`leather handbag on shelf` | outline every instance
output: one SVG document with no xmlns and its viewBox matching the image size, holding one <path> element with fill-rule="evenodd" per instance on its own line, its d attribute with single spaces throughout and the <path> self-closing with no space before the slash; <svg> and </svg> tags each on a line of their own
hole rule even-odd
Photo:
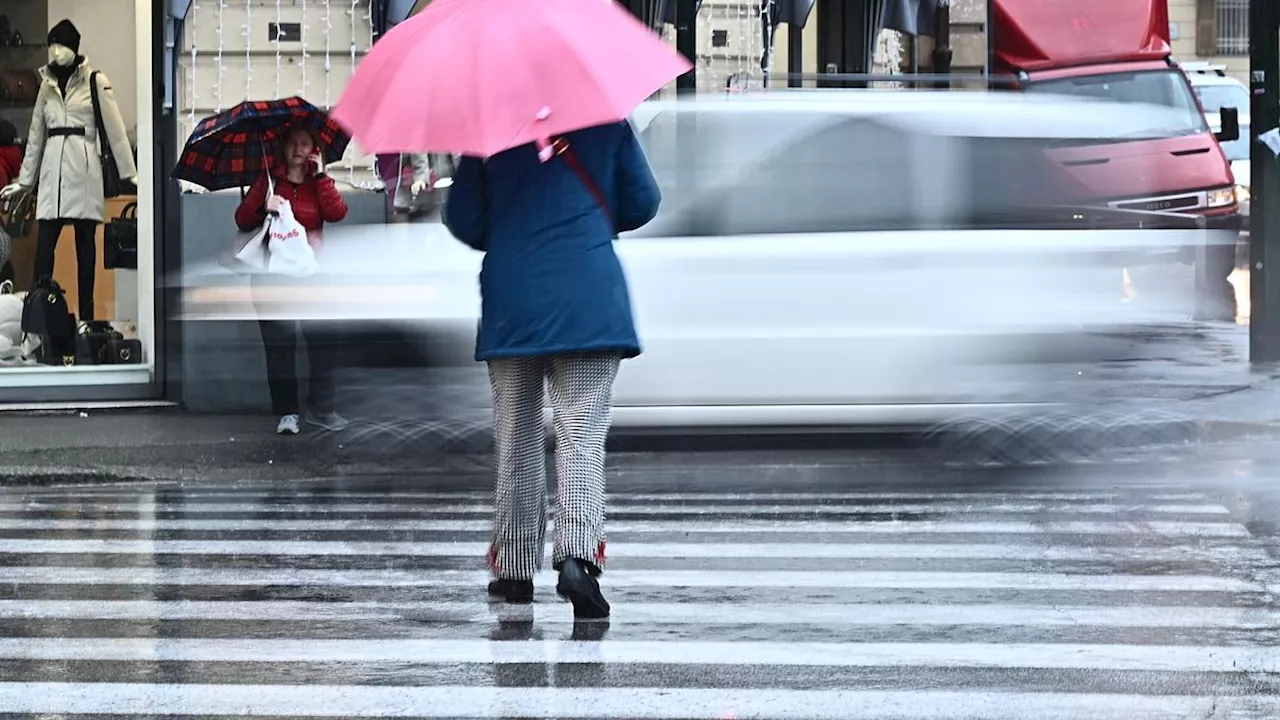
<svg viewBox="0 0 1280 720">
<path fill-rule="evenodd" d="M 114 337 L 120 334 L 107 321 L 92 321 L 82 326 L 76 336 L 75 365 L 89 365 L 104 364 L 107 354 L 108 345 Z"/>
<path fill-rule="evenodd" d="M 118 217 L 111 220 L 104 226 L 104 269 L 137 269 L 137 203 L 129 203 L 123 209 Z"/>
<path fill-rule="evenodd" d="M 12 239 L 28 237 L 31 233 L 35 223 L 36 207 L 36 193 L 31 191 L 25 191 L 7 199 L 0 199 L 0 219 L 3 223 L 4 229 Z"/>
<path fill-rule="evenodd" d="M 124 337 L 118 332 L 109 339 L 103 358 L 103 364 L 140 364 L 142 360 L 142 349 L 140 340 Z"/>
<path fill-rule="evenodd" d="M 91 321 L 76 335 L 76 365 L 102 365 L 135 364 L 141 363 L 141 344 L 139 340 L 126 338 L 106 321 Z"/>
<path fill-rule="evenodd" d="M 35 356 L 39 362 L 48 365 L 73 365 L 75 361 L 76 341 L 76 320 L 69 310 L 65 294 L 57 282 L 46 276 L 37 279 L 25 297 L 21 323 L 21 328 L 25 336 L 35 336 L 41 341 Z"/>
</svg>

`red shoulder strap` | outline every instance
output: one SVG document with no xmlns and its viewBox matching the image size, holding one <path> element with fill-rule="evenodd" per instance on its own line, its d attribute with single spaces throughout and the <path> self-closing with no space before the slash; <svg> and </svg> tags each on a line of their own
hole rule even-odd
<svg viewBox="0 0 1280 720">
<path fill-rule="evenodd" d="M 568 141 L 561 137 L 556 139 L 552 144 L 552 148 L 556 155 L 560 156 L 579 178 L 582 183 L 591 194 L 603 212 L 609 220 L 611 227 L 616 229 L 616 225 L 609 205 L 598 185 L 570 147 Z"/>
</svg>

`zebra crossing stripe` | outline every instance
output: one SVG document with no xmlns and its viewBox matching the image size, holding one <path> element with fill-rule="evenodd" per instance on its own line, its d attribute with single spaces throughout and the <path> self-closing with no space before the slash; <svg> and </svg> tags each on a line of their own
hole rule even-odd
<svg viewBox="0 0 1280 720">
<path fill-rule="evenodd" d="M 1169 628 L 1280 630 L 1280 610 L 1218 606 L 1124 606 L 1120 607 L 981 604 L 956 604 L 938 605 L 919 603 L 883 604 L 876 603 L 818 604 L 628 603 L 616 609 L 611 625 L 626 624 L 889 626 L 919 626 Z M 415 618 L 437 618 L 451 622 L 488 624 L 512 621 L 565 624 L 573 621 L 569 607 L 561 604 L 497 605 L 482 603 L 424 601 L 403 603 L 294 601 L 212 601 L 0 600 L 0 619 L 24 619 L 316 621 Z"/>
<path fill-rule="evenodd" d="M 1162 720 L 1209 717 L 1260 718 L 1280 716 L 1280 696 L 1148 696 L 1116 694 L 1010 692 L 980 688 L 970 691 L 784 690 L 723 689 L 491 687 L 448 686 L 418 687 L 255 685 L 198 685 L 107 683 L 0 683 L 0 707 L 11 713 L 66 714 L 110 713 L 155 716 L 284 716 L 296 718 L 361 717 L 583 719 L 596 720 L 686 718 L 770 718 L 776 720 L 969 720 L 980 717 L 986 720 L 1080 720 Z"/>
<path fill-rule="evenodd" d="M 609 587 L 864 588 L 923 589 L 994 589 L 1171 592 L 1262 592 L 1265 588 L 1260 582 L 1226 577 L 1195 575 L 1084 575 L 1061 573 L 790 571 L 677 570 L 668 571 L 618 570 L 608 573 Z M 482 587 L 492 577 L 485 571 L 432 570 L 336 570 L 208 568 L 97 568 L 52 566 L 48 567 L 0 567 L 0 583 L 74 585 L 157 585 L 438 587 Z M 553 587 L 557 575 L 546 569 L 536 578 L 536 582 Z"/>
<path fill-rule="evenodd" d="M 923 498 L 935 501 L 1002 502 L 1111 502 L 1134 497 L 1134 492 L 937 492 L 923 490 L 916 492 L 782 492 L 710 493 L 706 492 L 654 493 L 609 493 L 610 504 L 624 503 L 669 502 L 692 503 L 726 501 L 749 503 L 793 501 L 917 501 Z M 279 488 L 260 490 L 211 490 L 200 488 L 162 488 L 129 491 L 83 488 L 71 493 L 61 490 L 26 490 L 19 492 L 0 490 L 0 497 L 30 502 L 84 504 L 87 498 L 93 498 L 95 503 L 110 499 L 120 502 L 156 503 L 156 497 L 178 496 L 180 502 L 195 504 L 217 499 L 274 500 L 280 496 Z M 492 491 L 391 491 L 387 492 L 328 490 L 312 492 L 301 486 L 287 493 L 296 500 L 327 503 L 333 500 L 430 500 L 487 502 L 492 499 Z M 1204 502 L 1207 496 L 1203 493 L 1157 493 L 1145 496 L 1153 502 Z M 554 500 L 555 492 L 549 492 L 549 499 Z"/>
<path fill-rule="evenodd" d="M 495 642 L 485 639 L 425 639 L 327 640 L 186 638 L 0 638 L 0 659 L 40 661 L 100 661 L 163 660 L 171 662 L 237 662 L 282 663 L 315 661 L 376 663 L 409 660 L 424 664 L 614 664 L 938 668 L 982 667 L 996 669 L 1034 668 L 1055 670 L 1280 673 L 1280 654 L 1268 647 L 1074 644 L 918 643 L 870 643 L 662 641 L 580 641 L 530 640 Z"/>
<path fill-rule="evenodd" d="M 931 513 L 1033 514 L 1093 514 L 1120 515 L 1138 513 L 1196 515 L 1228 515 L 1231 511 L 1219 504 L 1100 504 L 1080 505 L 1041 503 L 1007 503 L 985 505 L 972 502 L 950 502 L 859 505 L 813 504 L 653 504 L 631 505 L 612 503 L 608 509 L 615 513 L 666 515 L 699 515 L 722 514 L 745 515 L 771 515 L 783 513 L 802 513 L 814 515 L 918 514 Z M 69 507 L 84 507 L 95 512 L 179 511 L 196 514 L 215 513 L 303 512 L 337 516 L 346 514 L 416 512 L 428 516 L 450 514 L 492 514 L 493 506 L 485 503 L 453 503 L 413 506 L 400 503 L 340 504 L 310 503 L 208 503 L 162 502 L 98 504 L 86 506 L 81 503 L 30 502 L 26 503 L 0 503 L 0 512 L 65 510 Z"/>
<path fill-rule="evenodd" d="M 1121 558 L 1129 561 L 1160 562 L 1183 562 L 1193 559 L 1229 561 L 1244 559 L 1264 561 L 1267 554 L 1260 549 L 1247 549 L 1233 546 L 1201 548 L 1169 547 L 1115 549 L 1111 548 L 1046 546 L 1042 544 L 1000 544 L 784 543 L 618 543 L 609 543 L 609 556 L 616 558 L 902 559 L 907 560 L 953 559 L 961 560 L 1054 561 L 1111 561 Z M 229 556 L 356 556 L 483 557 L 489 546 L 482 542 L 395 542 L 214 540 L 0 539 L 0 553 L 41 554 L 187 554 Z"/>
<path fill-rule="evenodd" d="M 809 534 L 829 536 L 933 534 L 1034 535 L 1053 534 L 1111 536 L 1153 535 L 1210 538 L 1249 538 L 1249 531 L 1237 522 L 1154 521 L 1076 522 L 995 521 L 981 522 L 919 520 L 861 521 L 830 521 L 726 520 L 719 518 L 712 520 L 651 521 L 645 520 L 609 521 L 608 530 L 612 533 L 630 532 L 700 534 L 718 533 Z M 236 531 L 255 530 L 298 531 L 402 531 L 487 533 L 492 529 L 490 520 L 350 519 L 300 520 L 287 518 L 224 519 L 214 520 L 141 518 L 134 519 L 52 518 L 0 518 L 0 529 L 60 529 L 209 530 Z"/>
</svg>

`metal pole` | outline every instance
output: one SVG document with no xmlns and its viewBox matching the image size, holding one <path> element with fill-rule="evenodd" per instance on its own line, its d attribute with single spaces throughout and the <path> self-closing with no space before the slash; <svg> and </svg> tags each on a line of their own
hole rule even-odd
<svg viewBox="0 0 1280 720">
<path fill-rule="evenodd" d="M 803 40 L 804 28 L 794 23 L 788 23 L 788 73 L 792 75 L 788 81 L 788 87 L 803 87 L 803 81 L 793 76 L 804 71 L 803 46 Z"/>
<path fill-rule="evenodd" d="M 951 30 L 949 1 L 941 0 L 936 7 L 935 22 L 935 45 L 932 53 L 933 63 L 933 74 L 946 76 L 951 73 L 953 54 L 951 43 Z M 944 89 L 951 87 L 951 82 L 949 78 L 939 83 L 937 87 Z"/>
<path fill-rule="evenodd" d="M 677 92 L 681 94 L 696 92 L 697 88 L 697 10 L 698 0 L 670 0 L 676 3 L 676 49 L 695 65 L 694 69 L 677 78 Z"/>
<path fill-rule="evenodd" d="M 984 70 L 984 74 L 987 80 L 988 89 L 995 89 L 992 79 L 996 77 L 996 61 L 995 42 L 996 38 L 995 21 L 995 6 L 996 0 L 986 0 L 986 5 L 984 25 L 984 35 L 986 46 L 986 58 Z"/>
<path fill-rule="evenodd" d="M 1280 124 L 1280 4 L 1273 0 L 1251 0 L 1250 15 L 1251 158 L 1250 279 L 1251 288 L 1250 361 L 1256 363 L 1280 362 L 1280 245 L 1275 237 L 1280 229 L 1280 204 L 1274 200 L 1280 187 L 1275 156 L 1257 137 Z"/>
</svg>

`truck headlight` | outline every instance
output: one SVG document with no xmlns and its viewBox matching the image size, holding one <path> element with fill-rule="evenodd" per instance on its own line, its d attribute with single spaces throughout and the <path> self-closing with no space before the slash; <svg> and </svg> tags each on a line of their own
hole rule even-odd
<svg viewBox="0 0 1280 720">
<path fill-rule="evenodd" d="M 1251 198 L 1249 187 L 1241 185 L 1236 185 L 1235 192 L 1238 202 L 1249 202 Z"/>
<path fill-rule="evenodd" d="M 1209 208 L 1217 208 L 1229 206 L 1236 203 L 1236 188 L 1231 187 L 1227 188 L 1220 188 L 1209 190 L 1208 193 L 1207 203 Z"/>
</svg>

